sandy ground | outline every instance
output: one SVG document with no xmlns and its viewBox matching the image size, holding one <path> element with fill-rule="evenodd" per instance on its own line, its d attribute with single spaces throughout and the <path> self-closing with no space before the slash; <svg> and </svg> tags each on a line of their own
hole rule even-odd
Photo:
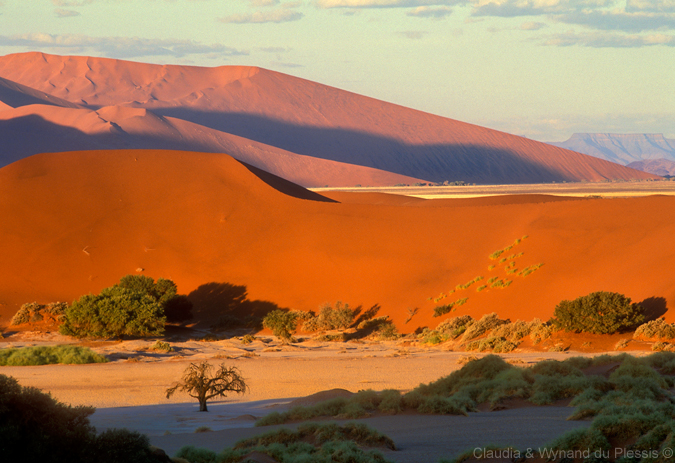
<svg viewBox="0 0 675 463">
<path fill-rule="evenodd" d="M 110 357 L 112 361 L 104 364 L 21 367 L 0 367 L 0 374 L 13 376 L 23 385 L 36 387 L 49 392 L 60 401 L 75 405 L 94 405 L 97 409 L 90 419 L 99 431 L 113 427 L 124 427 L 150 435 L 152 443 L 173 454 L 185 444 L 220 450 L 242 438 L 273 429 L 253 427 L 254 419 L 273 411 L 284 410 L 292 399 L 335 388 L 342 388 L 354 392 L 363 389 L 381 390 L 390 388 L 408 390 L 420 384 L 435 380 L 461 367 L 459 360 L 467 353 L 444 351 L 440 348 L 402 347 L 400 342 L 357 343 L 328 343 L 306 342 L 285 346 L 272 337 L 262 337 L 247 346 L 236 339 L 212 342 L 191 341 L 173 344 L 175 352 L 165 354 L 149 351 L 152 341 L 129 341 L 91 344 L 93 349 Z M 589 423 L 564 421 L 572 410 L 564 407 L 533 407 L 473 414 L 469 417 L 405 415 L 372 417 L 362 420 L 393 438 L 400 450 L 387 453 L 387 457 L 396 462 L 436 461 L 441 457 L 454 455 L 470 447 L 496 443 L 514 445 L 522 448 L 542 445 L 566 431 Z M 209 402 L 209 413 L 198 413 L 196 401 L 179 394 L 167 400 L 164 394 L 189 363 L 202 360 L 215 364 L 222 362 L 239 367 L 250 388 L 250 393 Z M 564 359 L 576 353 L 519 352 L 502 356 L 510 362 L 526 365 L 548 358 Z M 0 343 L 0 347 L 52 344 L 59 339 L 48 341 L 17 341 Z M 214 432 L 194 433 L 199 426 L 207 426 Z"/>
<path fill-rule="evenodd" d="M 636 197 L 654 195 L 675 195 L 675 182 L 663 181 L 648 181 L 644 182 L 598 182 L 550 183 L 507 185 L 475 185 L 453 186 L 418 186 L 378 187 L 312 188 L 313 191 L 328 195 L 332 192 L 385 193 L 427 199 L 455 198 L 455 199 L 505 195 L 531 195 L 535 194 L 574 197 L 600 196 L 605 198 L 626 197 Z"/>
</svg>

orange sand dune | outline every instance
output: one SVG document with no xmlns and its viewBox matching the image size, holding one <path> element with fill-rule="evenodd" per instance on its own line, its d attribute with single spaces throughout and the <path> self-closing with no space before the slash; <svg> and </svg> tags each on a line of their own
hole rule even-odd
<svg viewBox="0 0 675 463">
<path fill-rule="evenodd" d="M 599 290 L 622 292 L 637 301 L 649 300 L 651 308 L 660 314 L 675 303 L 675 283 L 670 272 L 675 256 L 675 217 L 664 212 L 674 208 L 675 198 L 658 196 L 629 199 L 582 199 L 555 201 L 551 197 L 522 202 L 521 198 L 453 207 L 453 201 L 413 200 L 404 205 L 373 198 L 380 204 L 338 203 L 219 154 L 146 150 L 75 152 L 36 155 L 0 169 L 0 311 L 3 325 L 22 302 L 70 300 L 113 284 L 123 275 L 140 271 L 147 276 L 173 278 L 182 293 L 190 293 L 204 316 L 212 318 L 227 310 L 225 297 L 219 307 L 219 298 L 235 285 L 246 285 L 249 299 L 269 301 L 283 307 L 314 311 L 321 303 L 339 300 L 367 309 L 379 304 L 379 315 L 388 315 L 406 332 L 421 326 L 434 326 L 443 318 L 432 318 L 435 302 L 427 300 L 481 275 L 485 280 L 440 300 L 439 305 L 468 296 L 468 302 L 451 315 L 468 314 L 477 316 L 494 311 L 513 319 L 549 318 L 557 302 Z M 518 270 L 541 262 L 545 265 L 527 277 L 505 274 L 505 263 L 490 271 L 488 255 L 526 235 L 530 236 L 504 255 L 524 253 L 515 260 Z M 475 290 L 493 276 L 514 280 L 507 289 Z M 211 313 L 206 315 L 198 304 L 210 298 Z M 408 324 L 404 324 L 408 309 L 420 309 Z"/>
<path fill-rule="evenodd" d="M 388 186 L 400 183 L 412 184 L 421 180 L 377 169 L 295 154 L 278 148 L 171 117 L 161 117 L 143 108 L 119 106 L 108 106 L 95 110 L 81 108 L 77 109 L 37 104 L 33 104 L 5 111 L 0 114 L 0 137 L 3 141 L 3 149 L 0 153 L 0 167 L 32 154 L 76 150 L 138 148 L 188 149 L 206 152 L 227 153 L 240 160 L 304 186 Z"/>
<path fill-rule="evenodd" d="M 558 181 L 658 178 L 653 175 L 631 169 L 606 161 L 528 139 L 387 103 L 295 77 L 255 67 L 227 66 L 213 68 L 167 65 L 163 66 L 100 58 L 55 56 L 41 53 L 23 53 L 0 57 L 0 76 L 69 101 L 96 109 L 106 106 L 128 106 L 148 109 L 160 116 L 171 117 L 255 141 L 293 153 L 373 168 L 431 181 L 460 180 L 473 183 L 532 183 Z M 270 171 L 273 161 L 260 168 Z M 128 145 L 133 148 L 149 146 Z M 323 184 L 316 181 L 305 184 Z"/>
</svg>

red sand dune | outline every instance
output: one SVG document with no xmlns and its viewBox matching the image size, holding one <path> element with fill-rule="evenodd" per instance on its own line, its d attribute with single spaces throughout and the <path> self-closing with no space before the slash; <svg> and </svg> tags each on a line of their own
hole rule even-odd
<svg viewBox="0 0 675 463">
<path fill-rule="evenodd" d="M 657 177 L 599 159 L 520 137 L 406 108 L 287 75 L 254 67 L 226 66 L 214 68 L 147 64 L 100 58 L 55 56 L 41 53 L 23 53 L 0 57 L 0 76 L 54 96 L 95 109 L 107 106 L 127 106 L 147 109 L 158 116 L 170 117 L 281 149 L 286 152 L 368 167 L 431 181 L 458 180 L 480 183 L 534 183 L 538 182 L 644 178 Z M 193 146 L 180 145 L 180 149 L 202 150 L 210 135 L 205 132 Z M 256 164 L 265 170 L 274 171 L 272 166 L 283 161 L 274 157 L 266 165 Z M 165 148 L 165 146 L 129 144 L 133 148 Z M 304 185 L 320 185 L 328 183 L 316 180 Z M 239 152 L 227 151 L 239 159 Z"/>
<path fill-rule="evenodd" d="M 411 200 L 404 203 L 375 195 L 371 204 L 362 197 L 350 202 L 345 194 L 331 195 L 344 201 L 338 204 L 257 169 L 250 169 L 226 155 L 190 152 L 130 150 L 56 153 L 36 155 L 0 169 L 0 304 L 0 323 L 5 324 L 20 304 L 32 301 L 72 300 L 80 295 L 101 290 L 140 268 L 146 276 L 173 278 L 182 293 L 191 293 L 202 315 L 211 318 L 227 310 L 224 302 L 218 307 L 218 295 L 229 291 L 226 285 L 197 288 L 210 282 L 247 286 L 249 299 L 269 301 L 283 307 L 315 311 L 321 303 L 340 300 L 365 309 L 380 304 L 380 315 L 388 315 L 407 332 L 419 326 L 434 326 L 443 318 L 432 318 L 434 303 L 428 300 L 478 276 L 508 278 L 514 281 L 508 288 L 476 291 L 478 284 L 449 296 L 440 304 L 468 296 L 468 302 L 451 315 L 468 314 L 476 316 L 494 311 L 512 319 L 549 318 L 557 302 L 600 290 L 622 292 L 637 301 L 653 298 L 650 305 L 662 311 L 675 303 L 675 283 L 670 272 L 675 256 L 675 217 L 664 212 L 675 208 L 675 198 L 658 196 L 629 199 L 567 199 L 542 196 L 457 201 Z M 506 254 L 524 252 L 515 262 L 518 269 L 543 262 L 544 266 L 526 278 L 505 274 L 504 265 L 490 272 L 488 255 L 525 235 L 530 236 Z M 408 309 L 420 308 L 412 321 L 404 325 Z M 198 304 L 210 299 L 210 314 Z"/>
</svg>

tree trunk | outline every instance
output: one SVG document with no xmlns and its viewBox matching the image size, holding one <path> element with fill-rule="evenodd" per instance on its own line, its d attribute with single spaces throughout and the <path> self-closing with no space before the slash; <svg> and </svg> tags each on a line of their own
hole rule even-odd
<svg viewBox="0 0 675 463">
<path fill-rule="evenodd" d="M 200 397 L 199 402 L 200 405 L 199 410 L 201 412 L 208 412 L 206 401 L 206 399 L 201 399 Z"/>
</svg>

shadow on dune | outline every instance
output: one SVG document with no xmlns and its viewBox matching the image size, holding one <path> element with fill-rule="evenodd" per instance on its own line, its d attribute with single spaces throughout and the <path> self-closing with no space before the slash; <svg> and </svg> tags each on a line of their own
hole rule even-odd
<svg viewBox="0 0 675 463">
<path fill-rule="evenodd" d="M 523 183 L 561 181 L 575 181 L 573 177 L 521 156 L 514 150 L 488 147 L 472 143 L 412 145 L 384 136 L 347 129 L 324 128 L 295 124 L 260 116 L 241 113 L 216 113 L 184 108 L 154 108 L 153 112 L 159 115 L 174 117 L 280 148 L 298 154 L 375 168 L 417 178 L 422 178 L 436 182 L 460 180 L 474 183 Z"/>
<path fill-rule="evenodd" d="M 488 147 L 477 144 L 458 144 L 413 145 L 383 136 L 346 129 L 321 128 L 292 124 L 258 116 L 232 113 L 209 113 L 180 108 L 153 109 L 157 115 L 174 117 L 197 123 L 216 130 L 244 137 L 298 154 L 374 168 L 436 182 L 461 180 L 471 183 L 535 183 L 577 180 L 569 172 L 559 171 L 527 158 L 511 149 Z M 196 143 L 150 134 L 130 134 L 118 127 L 104 134 L 89 135 L 76 129 L 53 124 L 35 115 L 0 121 L 0 134 L 5 142 L 0 158 L 1 166 L 36 153 L 98 149 L 164 149 L 209 152 L 220 152 L 207 143 Z M 237 152 L 230 152 L 233 157 L 237 158 Z"/>
<path fill-rule="evenodd" d="M 311 200 L 322 202 L 327 202 L 338 203 L 336 201 L 308 190 L 296 184 L 270 173 L 241 161 L 239 161 L 243 166 L 265 183 L 283 194 L 300 199 Z"/>
<path fill-rule="evenodd" d="M 248 300 L 247 295 L 247 287 L 243 285 L 235 285 L 228 283 L 211 282 L 201 285 L 187 296 L 193 304 L 193 315 L 196 328 L 205 329 L 213 329 L 217 331 L 240 328 L 247 328 L 253 331 L 259 331 L 262 327 L 261 322 L 267 313 L 281 308 L 273 302 L 257 300 Z"/>
<path fill-rule="evenodd" d="M 638 303 L 644 308 L 645 322 L 655 320 L 666 314 L 667 310 L 667 303 L 666 299 L 662 297 L 658 297 L 654 296 L 646 299 Z"/>
</svg>

